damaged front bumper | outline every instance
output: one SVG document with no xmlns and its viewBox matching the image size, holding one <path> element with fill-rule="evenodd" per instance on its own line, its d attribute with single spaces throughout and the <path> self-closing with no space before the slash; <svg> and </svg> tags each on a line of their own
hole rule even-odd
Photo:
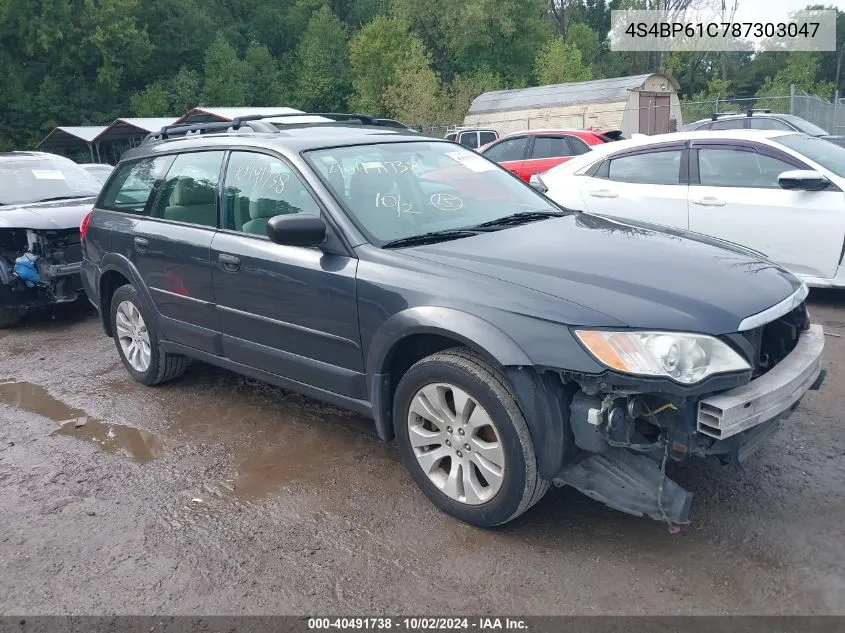
<svg viewBox="0 0 845 633">
<path fill-rule="evenodd" d="M 715 456 L 723 462 L 740 465 L 774 434 L 780 421 L 794 410 L 808 390 L 819 388 L 824 378 L 822 367 L 824 335 L 821 325 L 811 325 L 801 335 L 795 348 L 768 372 L 744 385 L 703 398 L 671 401 L 655 411 L 644 405 L 645 414 L 637 410 L 642 394 L 632 396 L 575 394 L 570 407 L 570 421 L 575 444 L 582 452 L 552 479 L 557 486 L 569 485 L 613 508 L 639 516 L 647 516 L 673 525 L 690 523 L 693 493 L 685 490 L 666 475 L 667 461 L 680 461 L 691 456 L 704 457 Z M 652 433 L 642 427 L 655 429 Z"/>
</svg>

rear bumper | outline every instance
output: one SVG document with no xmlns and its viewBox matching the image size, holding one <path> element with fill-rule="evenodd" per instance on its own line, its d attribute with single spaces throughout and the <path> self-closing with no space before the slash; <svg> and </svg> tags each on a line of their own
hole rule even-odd
<svg viewBox="0 0 845 633">
<path fill-rule="evenodd" d="M 820 375 L 824 348 L 824 333 L 821 325 L 811 325 L 809 329 L 801 335 L 797 346 L 785 359 L 763 376 L 745 385 L 701 400 L 698 405 L 697 420 L 697 430 L 704 435 L 721 440 L 776 418 L 793 407 L 814 384 Z"/>
</svg>

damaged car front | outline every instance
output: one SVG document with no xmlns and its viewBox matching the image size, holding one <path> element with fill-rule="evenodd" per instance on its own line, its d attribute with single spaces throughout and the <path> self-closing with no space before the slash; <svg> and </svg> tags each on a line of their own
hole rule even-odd
<svg viewBox="0 0 845 633">
<path fill-rule="evenodd" d="M 96 179 L 70 160 L 59 156 L 37 152 L 0 153 L 0 327 L 12 326 L 28 311 L 55 304 L 71 302 L 83 295 L 80 273 L 81 259 L 80 222 L 91 207 L 101 187 Z"/>
</svg>

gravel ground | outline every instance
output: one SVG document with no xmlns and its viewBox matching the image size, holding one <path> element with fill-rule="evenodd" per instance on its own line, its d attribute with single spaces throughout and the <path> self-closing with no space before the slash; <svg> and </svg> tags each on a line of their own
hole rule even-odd
<svg viewBox="0 0 845 633">
<path fill-rule="evenodd" d="M 822 390 L 811 394 L 744 471 L 701 464 L 682 468 L 676 477 L 696 494 L 693 524 L 672 535 L 664 525 L 612 511 L 570 489 L 554 489 L 530 513 L 500 529 L 485 531 L 461 524 L 435 509 L 414 486 L 394 447 L 376 439 L 371 423 L 355 415 L 206 365 L 193 364 L 183 379 L 152 389 L 131 382 L 90 310 L 66 310 L 0 333 L 0 412 L 0 614 L 498 614 L 845 614 L 845 432 L 840 404 L 845 385 L 845 292 L 815 292 L 811 297 L 812 318 L 825 326 L 828 376 Z"/>
</svg>

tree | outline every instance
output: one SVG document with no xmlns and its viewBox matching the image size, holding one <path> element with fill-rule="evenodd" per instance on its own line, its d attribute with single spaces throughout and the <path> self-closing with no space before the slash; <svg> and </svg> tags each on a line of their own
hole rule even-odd
<svg viewBox="0 0 845 633">
<path fill-rule="evenodd" d="M 309 111 L 344 111 L 350 93 L 347 36 L 346 29 L 337 17 L 327 6 L 322 6 L 312 17 L 296 49 L 296 65 L 298 72 L 296 95 L 297 104 Z"/>
<path fill-rule="evenodd" d="M 590 27 L 583 23 L 574 23 L 569 25 L 565 40 L 569 45 L 574 46 L 578 49 L 581 55 L 582 63 L 587 66 L 592 66 L 596 60 L 599 50 L 599 41 L 596 32 Z"/>
<path fill-rule="evenodd" d="M 247 50 L 243 62 L 249 80 L 246 86 L 246 103 L 251 106 L 265 106 L 282 105 L 284 99 L 282 95 L 285 85 L 280 80 L 280 72 L 277 60 L 272 55 L 267 47 L 252 41 Z"/>
<path fill-rule="evenodd" d="M 430 66 L 430 61 L 420 42 L 414 42 L 409 52 L 401 61 L 396 71 L 394 82 L 385 89 L 385 102 L 392 117 L 411 125 L 417 124 L 421 125 L 438 123 L 441 116 L 443 99 L 442 90 L 437 77 Z"/>
<path fill-rule="evenodd" d="M 581 53 L 575 45 L 567 43 L 559 39 L 551 39 L 541 49 L 536 58 L 534 69 L 537 82 L 541 85 L 564 83 L 590 80 L 592 76 L 591 68 L 582 65 Z"/>
<path fill-rule="evenodd" d="M 448 122 L 459 122 L 463 120 L 473 100 L 484 92 L 501 89 L 504 85 L 500 76 L 489 73 L 477 73 L 464 77 L 457 74 L 444 94 L 443 113 L 443 121 Z"/>
<path fill-rule="evenodd" d="M 422 48 L 422 43 L 414 36 L 409 33 L 407 24 L 394 18 L 382 16 L 365 25 L 351 40 L 349 46 L 350 69 L 352 80 L 352 95 L 350 99 L 351 110 L 378 114 L 384 117 L 388 111 L 384 93 L 387 87 L 393 84 L 402 61 L 412 54 L 414 47 Z"/>
<path fill-rule="evenodd" d="M 246 68 L 243 62 L 239 59 L 235 50 L 229 43 L 222 34 L 218 34 L 205 53 L 203 74 L 204 80 L 203 99 L 204 105 L 224 106 L 229 107 L 247 105 L 246 98 L 247 87 L 246 78 Z"/>
</svg>

